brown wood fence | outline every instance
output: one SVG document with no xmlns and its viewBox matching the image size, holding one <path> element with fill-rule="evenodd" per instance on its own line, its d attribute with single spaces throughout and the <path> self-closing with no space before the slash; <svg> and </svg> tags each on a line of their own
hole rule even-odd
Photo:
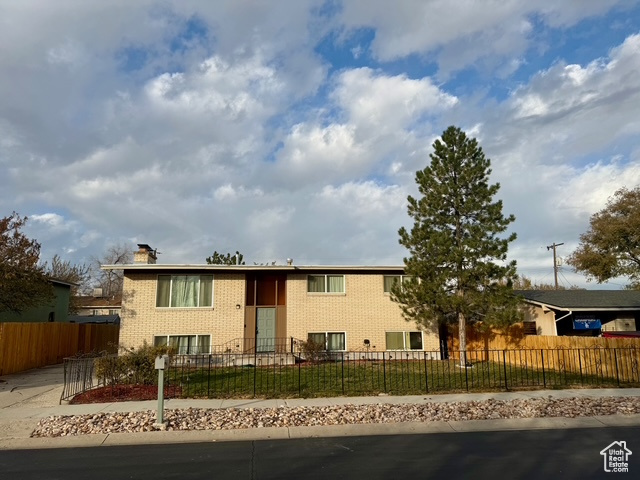
<svg viewBox="0 0 640 480">
<path fill-rule="evenodd" d="M 64 357 L 93 352 L 107 351 L 111 353 L 116 353 L 119 339 L 119 325 L 56 323 L 0 323 L 0 376 L 40 367 L 62 363 Z"/>
<path fill-rule="evenodd" d="M 478 332 L 472 328 L 467 328 L 467 340 L 468 360 L 472 362 L 483 361 L 506 363 L 516 368 L 530 368 L 551 370 L 583 376 L 595 376 L 613 378 L 626 382 L 640 382 L 640 338 L 615 338 L 568 336 L 524 336 L 521 325 L 515 325 L 503 331 Z M 459 359 L 460 355 L 457 329 L 452 329 L 449 336 L 450 357 Z"/>
</svg>

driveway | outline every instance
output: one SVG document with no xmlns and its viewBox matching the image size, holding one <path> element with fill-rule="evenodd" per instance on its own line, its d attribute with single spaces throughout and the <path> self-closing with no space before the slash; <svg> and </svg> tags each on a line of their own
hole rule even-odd
<svg viewBox="0 0 640 480">
<path fill-rule="evenodd" d="M 0 377 L 0 409 L 53 407 L 58 405 L 63 388 L 64 380 L 63 364 L 58 364 Z"/>
</svg>

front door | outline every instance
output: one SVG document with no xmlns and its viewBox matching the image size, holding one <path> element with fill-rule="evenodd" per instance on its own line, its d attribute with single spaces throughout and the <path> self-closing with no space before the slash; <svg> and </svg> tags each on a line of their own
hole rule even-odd
<svg viewBox="0 0 640 480">
<path fill-rule="evenodd" d="M 267 352 L 274 352 L 275 350 L 276 313 L 276 308 L 257 308 L 256 333 L 256 351 L 260 353 Z"/>
</svg>

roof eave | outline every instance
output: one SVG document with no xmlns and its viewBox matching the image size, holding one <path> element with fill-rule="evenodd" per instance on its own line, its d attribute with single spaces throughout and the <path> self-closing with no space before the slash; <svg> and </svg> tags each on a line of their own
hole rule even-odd
<svg viewBox="0 0 640 480">
<path fill-rule="evenodd" d="M 370 266 L 362 265 L 220 265 L 198 264 L 127 264 L 125 265 L 101 265 L 101 269 L 106 270 L 184 270 L 241 271 L 275 271 L 292 272 L 315 271 L 319 270 L 328 271 L 394 271 L 400 273 L 404 271 L 404 266 L 395 265 L 393 266 L 384 266 L 374 265 Z"/>
<path fill-rule="evenodd" d="M 523 300 L 527 303 L 533 304 L 541 307 L 544 309 L 564 311 L 584 312 L 585 311 L 636 311 L 640 310 L 640 305 L 638 306 L 602 307 L 597 306 L 585 307 L 568 307 L 555 305 L 536 301 L 524 298 Z"/>
</svg>

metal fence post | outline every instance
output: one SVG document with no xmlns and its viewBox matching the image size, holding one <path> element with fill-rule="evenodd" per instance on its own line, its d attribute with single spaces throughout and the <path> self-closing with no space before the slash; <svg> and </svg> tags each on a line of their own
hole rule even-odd
<svg viewBox="0 0 640 480">
<path fill-rule="evenodd" d="M 506 370 L 506 350 L 503 350 L 503 366 L 505 381 L 505 390 L 508 390 L 507 371 Z"/>
<path fill-rule="evenodd" d="M 427 352 L 423 352 L 424 365 L 425 375 L 425 389 L 428 394 L 428 380 L 427 361 Z"/>
<path fill-rule="evenodd" d="M 208 365 L 207 384 L 207 398 L 210 398 L 210 384 L 211 370 L 212 356 L 213 355 L 209 354 L 208 359 Z"/>
<path fill-rule="evenodd" d="M 541 355 L 542 367 L 543 381 L 543 385 L 545 389 L 546 387 L 546 383 L 545 368 L 544 353 L 544 349 L 541 349 Z"/>
<path fill-rule="evenodd" d="M 344 360 L 345 362 L 344 356 L 344 352 L 341 352 L 341 374 L 342 380 L 341 378 L 342 384 L 342 391 L 343 395 L 345 393 L 344 376 Z"/>
<path fill-rule="evenodd" d="M 386 381 L 386 356 L 384 352 L 382 352 L 383 356 L 383 380 L 384 390 L 385 394 L 387 392 Z"/>
<path fill-rule="evenodd" d="M 467 364 L 466 351 L 464 353 L 464 361 L 463 366 L 465 373 L 465 381 L 467 393 L 469 391 L 468 374 L 468 368 Z"/>
<path fill-rule="evenodd" d="M 584 383 L 583 378 L 582 367 L 581 354 L 581 350 L 583 349 L 578 349 L 579 370 L 580 372 L 580 383 L 582 387 Z"/>
<path fill-rule="evenodd" d="M 254 352 L 254 358 L 253 375 L 254 375 L 253 380 L 253 397 L 257 396 L 256 395 L 257 372 L 258 369 L 257 364 L 257 354 L 258 353 Z M 256 349 L 257 351 L 257 346 Z"/>
</svg>

